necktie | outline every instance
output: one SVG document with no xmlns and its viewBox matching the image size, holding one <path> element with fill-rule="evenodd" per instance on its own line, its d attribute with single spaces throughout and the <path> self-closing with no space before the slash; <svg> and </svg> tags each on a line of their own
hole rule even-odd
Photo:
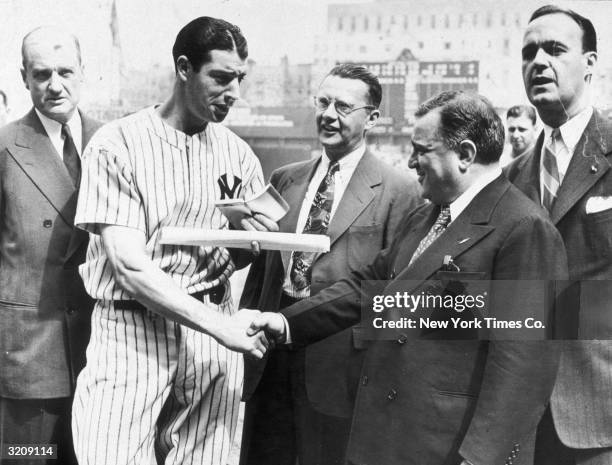
<svg viewBox="0 0 612 465">
<path fill-rule="evenodd" d="M 451 220 L 451 216 L 450 207 L 447 205 L 442 207 L 438 216 L 434 224 L 429 231 L 426 236 L 422 239 L 412 257 L 409 264 L 410 265 L 443 233 L 444 232 Z"/>
<path fill-rule="evenodd" d="M 555 128 L 551 134 L 551 138 L 544 148 L 541 176 L 542 176 L 542 205 L 550 212 L 556 196 L 560 183 L 560 177 L 557 164 L 557 156 L 562 149 L 563 145 L 559 129 Z"/>
<path fill-rule="evenodd" d="M 79 186 L 81 170 L 80 164 L 80 160 L 69 126 L 66 124 L 62 124 L 61 133 L 64 140 L 63 151 L 63 160 L 66 167 L 75 187 Z"/>
<path fill-rule="evenodd" d="M 338 162 L 334 161 L 330 165 L 326 174 L 320 184 L 314 197 L 304 229 L 302 233 L 315 234 L 326 234 L 328 229 L 333 201 L 334 195 L 334 174 L 339 168 Z M 311 269 L 313 260 L 316 256 L 316 252 L 307 252 L 295 251 L 292 255 L 292 265 L 290 273 L 290 277 L 295 294 L 293 297 L 299 298 L 308 296 L 311 279 Z"/>
</svg>

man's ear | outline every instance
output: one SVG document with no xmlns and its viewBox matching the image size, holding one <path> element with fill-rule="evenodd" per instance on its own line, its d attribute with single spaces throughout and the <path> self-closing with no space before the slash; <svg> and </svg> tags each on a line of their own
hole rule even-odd
<svg viewBox="0 0 612 465">
<path fill-rule="evenodd" d="M 598 57 L 596 52 L 592 51 L 590 52 L 586 52 L 585 55 L 586 60 L 585 71 L 585 80 L 590 81 L 591 76 L 594 72 L 594 68 L 597 62 Z"/>
<path fill-rule="evenodd" d="M 29 85 L 27 81 L 27 72 L 26 70 L 22 68 L 20 71 L 22 79 L 27 90 L 28 89 L 29 91 Z"/>
<path fill-rule="evenodd" d="M 470 139 L 465 139 L 459 143 L 459 147 L 458 151 L 459 157 L 459 164 L 460 168 L 464 171 L 472 164 L 474 164 L 477 153 L 477 149 L 474 143 Z"/>
<path fill-rule="evenodd" d="M 377 123 L 378 119 L 380 116 L 380 111 L 377 109 L 372 111 L 369 115 L 365 125 L 365 129 L 368 130 L 374 127 Z"/>
<path fill-rule="evenodd" d="M 186 81 L 193 70 L 192 66 L 189 60 L 186 56 L 182 55 L 177 58 L 176 63 L 177 75 L 181 81 Z"/>
</svg>

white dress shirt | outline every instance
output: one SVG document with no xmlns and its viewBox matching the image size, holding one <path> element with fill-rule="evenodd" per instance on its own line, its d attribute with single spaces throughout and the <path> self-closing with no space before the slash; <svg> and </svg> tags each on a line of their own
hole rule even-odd
<svg viewBox="0 0 612 465">
<path fill-rule="evenodd" d="M 593 108 L 589 106 L 576 115 L 561 126 L 559 128 L 563 145 L 565 146 L 565 150 L 562 148 L 557 148 L 556 161 L 559 174 L 559 183 L 562 183 L 577 145 L 591 118 L 593 113 Z M 549 143 L 554 128 L 544 124 L 544 141 L 540 161 L 540 173 L 542 173 L 544 156 L 544 151 Z M 540 177 L 540 192 L 543 192 L 544 187 L 541 174 Z"/>
<path fill-rule="evenodd" d="M 44 115 L 36 109 L 35 110 L 52 144 L 60 158 L 63 160 L 63 152 L 64 140 L 61 133 L 62 124 Z M 70 129 L 72 137 L 78 153 L 81 157 L 82 147 L 82 124 L 79 112 L 75 111 L 73 115 L 67 123 Z"/>
<path fill-rule="evenodd" d="M 488 171 L 480 176 L 472 183 L 468 189 L 461 194 L 458 198 L 451 202 L 449 206 L 451 213 L 450 224 L 463 212 L 476 196 L 481 191 L 489 184 L 499 177 L 502 173 L 501 169 L 498 165 L 495 169 Z"/>
</svg>

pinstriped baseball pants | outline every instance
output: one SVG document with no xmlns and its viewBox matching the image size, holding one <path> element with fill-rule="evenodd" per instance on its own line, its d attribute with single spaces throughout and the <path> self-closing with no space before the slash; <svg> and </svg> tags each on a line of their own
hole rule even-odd
<svg viewBox="0 0 612 465">
<path fill-rule="evenodd" d="M 92 316 L 92 335 L 87 351 L 87 364 L 78 378 L 74 402 L 72 423 L 76 454 L 80 465 L 120 465 L 195 464 L 226 465 L 236 427 L 243 375 L 242 356 L 217 343 L 213 338 L 160 317 L 153 317 L 145 311 L 114 310 L 112 302 L 97 301 Z M 226 298 L 219 310 L 230 313 L 231 299 Z"/>
</svg>

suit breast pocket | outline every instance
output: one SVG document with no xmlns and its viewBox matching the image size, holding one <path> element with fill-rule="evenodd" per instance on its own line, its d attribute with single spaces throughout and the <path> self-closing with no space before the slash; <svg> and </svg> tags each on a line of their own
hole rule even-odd
<svg viewBox="0 0 612 465">
<path fill-rule="evenodd" d="M 348 235 L 348 248 L 347 252 L 349 269 L 358 270 L 372 263 L 378 252 L 382 249 L 383 241 L 383 224 L 373 224 L 364 226 L 353 226 L 349 228 Z"/>
<path fill-rule="evenodd" d="M 598 251 L 612 251 L 612 209 L 608 209 L 603 211 L 586 215 L 587 235 L 591 250 Z"/>
</svg>

